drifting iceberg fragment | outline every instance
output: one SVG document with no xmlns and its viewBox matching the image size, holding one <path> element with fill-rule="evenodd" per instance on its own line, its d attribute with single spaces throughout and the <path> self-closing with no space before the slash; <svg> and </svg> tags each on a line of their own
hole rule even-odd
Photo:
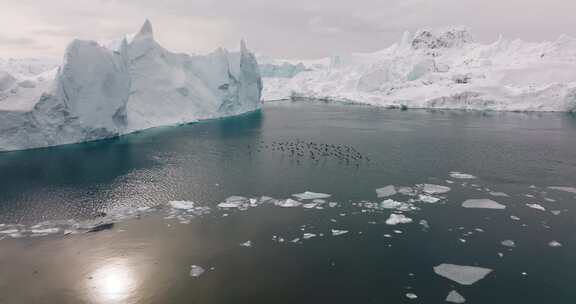
<svg viewBox="0 0 576 304">
<path fill-rule="evenodd" d="M 195 205 L 195 203 L 190 201 L 170 201 L 169 204 L 172 208 L 176 209 L 185 210 L 189 210 L 194 209 Z"/>
<path fill-rule="evenodd" d="M 526 204 L 527 207 L 538 210 L 542 211 L 546 211 L 546 210 L 542 205 L 538 204 Z"/>
<path fill-rule="evenodd" d="M 452 178 L 459 179 L 475 179 L 476 177 L 470 174 L 463 173 L 455 171 L 449 173 Z"/>
<path fill-rule="evenodd" d="M 331 229 L 331 232 L 333 236 L 337 236 L 342 235 L 348 233 L 348 231 L 346 230 Z"/>
<path fill-rule="evenodd" d="M 515 247 L 516 245 L 514 241 L 512 240 L 505 240 L 501 242 L 502 245 L 506 247 Z"/>
<path fill-rule="evenodd" d="M 462 203 L 462 207 L 467 208 L 491 209 L 506 209 L 506 206 L 505 206 L 494 201 L 489 199 L 469 199 Z"/>
<path fill-rule="evenodd" d="M 205 270 L 203 267 L 196 265 L 191 265 L 190 268 L 190 276 L 195 278 L 201 276 L 203 273 L 204 275 Z"/>
<path fill-rule="evenodd" d="M 451 189 L 450 187 L 438 185 L 430 184 L 424 184 L 422 190 L 424 192 L 430 194 L 441 194 L 449 192 Z"/>
<path fill-rule="evenodd" d="M 402 214 L 394 214 L 394 213 L 390 215 L 390 217 L 386 220 L 386 224 L 389 225 L 405 224 L 410 223 L 413 221 L 411 218 L 409 218 Z"/>
<path fill-rule="evenodd" d="M 376 188 L 377 197 L 379 198 L 392 196 L 396 194 L 397 192 L 395 186 L 391 185 L 384 187 L 377 189 Z"/>
<path fill-rule="evenodd" d="M 570 193 L 575 194 L 576 194 L 576 188 L 572 187 L 556 186 L 547 187 L 549 188 L 549 189 L 561 191 Z"/>
<path fill-rule="evenodd" d="M 451 290 L 447 296 L 445 301 L 451 303 L 461 304 L 466 302 L 466 299 L 459 293 L 455 290 Z"/>
<path fill-rule="evenodd" d="M 306 200 L 323 199 L 331 197 L 331 195 L 329 194 L 322 193 L 318 193 L 306 191 L 307 192 L 291 195 L 297 198 L 302 200 Z"/>
<path fill-rule="evenodd" d="M 484 278 L 494 270 L 486 268 L 480 267 L 470 266 L 466 266 L 451 264 L 441 264 L 434 267 L 434 272 L 439 275 L 458 283 L 462 285 L 471 285 L 475 283 Z"/>
</svg>

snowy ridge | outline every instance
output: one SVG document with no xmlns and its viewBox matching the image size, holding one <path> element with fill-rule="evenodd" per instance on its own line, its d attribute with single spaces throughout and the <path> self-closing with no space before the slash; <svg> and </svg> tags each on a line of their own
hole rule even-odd
<svg viewBox="0 0 576 304">
<path fill-rule="evenodd" d="M 400 42 L 378 52 L 333 57 L 329 65 L 321 69 L 302 72 L 289 79 L 275 78 L 265 78 L 264 100 L 273 100 L 296 98 L 305 98 L 346 101 L 389 107 L 401 107 L 513 111 L 574 111 L 576 107 L 576 39 L 565 35 L 552 42 L 531 43 L 518 40 L 508 40 L 501 37 L 492 44 L 477 44 L 468 30 L 462 27 L 451 28 L 418 30 L 413 36 L 406 32 Z"/>
<path fill-rule="evenodd" d="M 75 40 L 67 47 L 62 65 L 53 71 L 38 69 L 27 75 L 8 71 L 0 67 L 0 151 L 17 150 L 82 142 L 112 137 L 154 127 L 187 123 L 201 120 L 235 115 L 259 109 L 262 84 L 256 59 L 242 41 L 240 52 L 233 54 L 221 48 L 205 56 L 193 56 L 173 53 L 165 49 L 154 40 L 152 25 L 147 20 L 139 32 L 130 41 L 123 39 L 115 45 L 106 47 L 92 41 Z"/>
</svg>

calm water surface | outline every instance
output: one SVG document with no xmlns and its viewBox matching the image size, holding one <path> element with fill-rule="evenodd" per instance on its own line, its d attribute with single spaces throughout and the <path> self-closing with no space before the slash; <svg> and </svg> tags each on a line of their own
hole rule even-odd
<svg viewBox="0 0 576 304">
<path fill-rule="evenodd" d="M 268 104 L 261 112 L 233 118 L 177 127 L 155 129 L 112 140 L 54 148 L 0 154 L 0 303 L 443 303 L 449 291 L 456 290 L 471 303 L 576 303 L 576 258 L 576 194 L 547 188 L 551 186 L 576 187 L 576 118 L 565 114 L 538 114 L 384 110 L 361 106 L 295 103 Z M 413 203 L 418 210 L 403 213 L 414 222 L 392 226 L 385 224 L 392 210 L 375 209 L 371 203 L 379 203 L 375 189 L 389 185 L 415 187 L 422 182 L 451 187 L 451 192 L 435 196 L 442 200 L 434 204 L 418 201 L 418 197 L 395 195 L 392 199 Z M 494 270 L 484 279 L 468 287 L 434 274 L 433 267 L 442 263 L 487 267 Z M 283 200 L 306 190 L 332 195 L 320 208 L 281 208 L 269 202 L 260 204 L 262 195 Z M 464 200 L 489 198 L 508 207 L 504 210 L 468 209 L 460 207 Z M 234 195 L 257 199 L 248 210 L 217 208 L 217 204 Z M 189 201 L 207 209 L 177 210 L 170 207 L 169 201 Z M 475 175 L 476 179 L 465 180 L 449 177 L 452 170 Z M 207 271 L 197 278 L 190 275 L 191 264 L 201 266 Z M 503 239 L 516 241 L 513 248 L 502 246 Z M 334 236 L 331 229 L 346 230 L 346 234 Z M 525 204 L 540 204 L 545 210 L 530 208 Z M 560 242 L 562 247 L 549 247 L 551 241 Z M 508 196 L 493 196 L 490 192 L 505 192 Z M 418 299 L 408 299 L 408 292 L 417 295 Z M 249 240 L 252 247 L 239 246 Z M 98 232 L 85 232 L 96 226 Z"/>
</svg>

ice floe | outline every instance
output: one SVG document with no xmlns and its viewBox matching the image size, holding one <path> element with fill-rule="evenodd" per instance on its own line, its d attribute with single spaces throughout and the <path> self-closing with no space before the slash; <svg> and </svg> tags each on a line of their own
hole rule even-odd
<svg viewBox="0 0 576 304">
<path fill-rule="evenodd" d="M 542 211 L 546 211 L 546 210 L 542 205 L 538 204 L 526 204 L 527 207 L 538 210 Z"/>
<path fill-rule="evenodd" d="M 331 195 L 329 194 L 322 193 L 318 193 L 306 191 L 306 192 L 301 193 L 297 194 L 293 194 L 292 196 L 297 198 L 301 200 L 306 200 L 323 199 L 331 197 Z"/>
<path fill-rule="evenodd" d="M 350 231 L 345 230 L 331 229 L 331 232 L 333 236 L 337 236 L 345 234 L 349 232 Z"/>
<path fill-rule="evenodd" d="M 169 204 L 172 208 L 176 209 L 185 210 L 189 210 L 194 209 L 195 205 L 195 203 L 190 201 L 170 201 Z"/>
<path fill-rule="evenodd" d="M 418 297 L 416 294 L 412 293 L 406 293 L 406 295 L 405 296 L 409 299 L 417 299 Z"/>
<path fill-rule="evenodd" d="M 509 195 L 503 192 L 489 192 L 490 195 L 497 197 L 509 197 Z"/>
<path fill-rule="evenodd" d="M 205 269 L 203 267 L 196 265 L 191 265 L 190 268 L 190 276 L 193 277 L 198 277 L 205 273 Z"/>
<path fill-rule="evenodd" d="M 304 233 L 302 238 L 305 239 L 310 239 L 316 237 L 317 235 L 313 233 Z"/>
<path fill-rule="evenodd" d="M 281 200 L 276 202 L 275 205 L 280 207 L 287 208 L 292 208 L 301 206 L 302 204 L 301 202 L 291 199 L 287 199 L 285 200 Z"/>
<path fill-rule="evenodd" d="M 466 208 L 487 209 L 506 209 L 506 206 L 503 205 L 495 201 L 488 199 L 470 199 L 468 200 L 467 200 L 462 203 L 462 207 Z"/>
<path fill-rule="evenodd" d="M 516 247 L 515 241 L 511 240 L 505 240 L 501 242 L 502 245 L 506 247 L 513 248 L 511 247 Z"/>
<path fill-rule="evenodd" d="M 461 304 L 466 302 L 466 299 L 459 293 L 455 290 L 451 290 L 453 291 L 450 291 L 445 300 L 447 302 L 452 303 Z"/>
<path fill-rule="evenodd" d="M 396 194 L 397 192 L 395 186 L 391 185 L 384 187 L 377 189 L 376 188 L 377 197 L 379 198 L 392 196 Z"/>
<path fill-rule="evenodd" d="M 576 189 L 575 187 L 557 186 L 550 186 L 549 189 L 561 191 L 570 193 L 575 194 L 576 194 Z"/>
<path fill-rule="evenodd" d="M 419 195 L 418 198 L 418 200 L 425 203 L 429 203 L 431 204 L 436 203 L 440 201 L 440 199 L 432 196 L 426 195 Z"/>
<path fill-rule="evenodd" d="M 492 269 L 480 267 L 470 266 L 466 266 L 451 264 L 441 264 L 434 267 L 434 272 L 439 275 L 446 278 L 456 282 L 462 285 L 471 285 L 475 283 L 484 278 L 493 271 Z"/>
<path fill-rule="evenodd" d="M 450 187 L 432 184 L 423 184 L 422 189 L 423 192 L 430 194 L 441 194 L 449 192 L 451 189 Z"/>
<path fill-rule="evenodd" d="M 451 172 L 450 173 L 450 177 L 457 179 L 475 179 L 476 177 L 476 176 L 469 174 L 459 172 L 455 171 Z"/>
<path fill-rule="evenodd" d="M 408 203 L 401 202 L 390 199 L 388 199 L 380 203 L 379 207 L 385 209 L 391 209 L 401 211 L 410 211 L 415 209 L 415 208 L 412 204 Z"/>
<path fill-rule="evenodd" d="M 241 247 L 250 247 L 252 246 L 252 242 L 249 240 L 240 244 Z"/>
<path fill-rule="evenodd" d="M 402 214 L 396 214 L 392 213 L 388 219 L 386 220 L 386 224 L 389 225 L 405 224 L 410 223 L 413 221 L 412 219 Z"/>
<path fill-rule="evenodd" d="M 564 246 L 559 242 L 557 241 L 552 241 L 547 244 L 551 247 L 560 247 Z"/>
</svg>

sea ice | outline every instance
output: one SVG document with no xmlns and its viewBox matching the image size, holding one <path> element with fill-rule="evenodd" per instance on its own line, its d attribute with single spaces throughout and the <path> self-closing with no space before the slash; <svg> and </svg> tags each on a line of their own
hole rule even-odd
<svg viewBox="0 0 576 304">
<path fill-rule="evenodd" d="M 318 193 L 306 191 L 307 192 L 291 195 L 301 200 L 306 200 L 323 199 L 331 197 L 331 195 L 329 194 L 322 193 Z"/>
<path fill-rule="evenodd" d="M 552 186 L 547 188 L 560 191 L 576 194 L 576 188 L 572 187 L 558 186 Z"/>
<path fill-rule="evenodd" d="M 250 247 L 252 246 L 252 242 L 249 240 L 245 242 L 240 244 L 240 246 L 245 247 Z"/>
<path fill-rule="evenodd" d="M 380 208 L 387 209 L 391 209 L 401 211 L 409 211 L 414 209 L 414 207 L 412 204 L 401 202 L 395 201 L 391 199 L 388 199 L 380 203 Z"/>
<path fill-rule="evenodd" d="M 456 282 L 462 285 L 471 285 L 484 278 L 494 270 L 486 268 L 480 267 L 470 266 L 466 266 L 451 264 L 442 264 L 434 267 L 434 272 L 439 275 Z"/>
<path fill-rule="evenodd" d="M 292 199 L 287 199 L 285 200 L 281 200 L 277 202 L 276 203 L 277 206 L 285 208 L 289 208 L 298 207 L 302 205 L 302 203 Z"/>
<path fill-rule="evenodd" d="M 316 234 L 312 233 L 304 233 L 302 238 L 305 239 L 309 239 L 317 236 Z"/>
<path fill-rule="evenodd" d="M 194 207 L 195 203 L 190 201 L 170 201 L 169 204 L 172 208 L 176 209 L 185 210 L 189 210 L 194 209 Z"/>
<path fill-rule="evenodd" d="M 462 207 L 467 208 L 471 208 L 490 209 L 506 209 L 506 206 L 505 206 L 494 201 L 489 199 L 469 199 L 462 203 Z"/>
<path fill-rule="evenodd" d="M 408 299 L 417 299 L 418 297 L 416 294 L 412 293 L 407 293 L 406 296 Z"/>
<path fill-rule="evenodd" d="M 505 240 L 501 242 L 502 245 L 506 247 L 510 247 L 511 248 L 516 246 L 515 242 L 512 240 Z"/>
<path fill-rule="evenodd" d="M 205 270 L 203 267 L 196 265 L 191 265 L 190 276 L 193 277 L 198 277 L 204 274 Z"/>
<path fill-rule="evenodd" d="M 475 179 L 476 177 L 472 175 L 455 171 L 449 173 L 452 178 L 459 179 Z"/>
<path fill-rule="evenodd" d="M 552 241 L 547 244 L 551 247 L 562 247 L 562 244 L 560 242 L 556 241 Z"/>
<path fill-rule="evenodd" d="M 466 299 L 459 293 L 455 290 L 451 290 L 445 300 L 447 302 L 452 303 L 461 304 L 466 302 Z"/>
<path fill-rule="evenodd" d="M 423 192 L 430 194 L 441 194 L 449 192 L 451 189 L 450 187 L 438 185 L 430 184 L 424 184 L 423 187 Z"/>
<path fill-rule="evenodd" d="M 394 214 L 394 213 L 390 215 L 390 217 L 386 220 L 386 224 L 390 225 L 405 224 L 410 223 L 413 221 L 412 219 L 405 216 L 406 215 L 398 214 Z"/>
<path fill-rule="evenodd" d="M 392 196 L 396 194 L 397 192 L 395 186 L 391 185 L 387 186 L 382 188 L 376 189 L 377 197 L 379 198 Z"/>
<path fill-rule="evenodd" d="M 498 197 L 509 197 L 509 195 L 503 192 L 489 192 L 490 195 Z"/>
<path fill-rule="evenodd" d="M 436 203 L 441 200 L 440 199 L 432 196 L 426 195 L 419 195 L 418 200 L 423 202 L 426 203 Z"/>
<path fill-rule="evenodd" d="M 348 231 L 346 230 L 331 229 L 331 232 L 333 236 L 337 236 L 342 235 L 348 233 Z"/>
<path fill-rule="evenodd" d="M 538 210 L 542 211 L 546 211 L 546 209 L 542 206 L 538 204 L 526 204 L 527 207 Z"/>
</svg>

